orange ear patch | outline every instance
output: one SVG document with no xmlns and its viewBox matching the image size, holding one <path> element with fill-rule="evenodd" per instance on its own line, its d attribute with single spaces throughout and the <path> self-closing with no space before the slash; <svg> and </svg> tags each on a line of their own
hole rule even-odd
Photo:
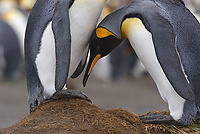
<svg viewBox="0 0 200 134">
<path fill-rule="evenodd" d="M 104 28 L 101 27 L 96 29 L 96 34 L 98 38 L 104 38 L 110 36 L 110 35 L 116 37 L 118 39 L 120 38 L 116 36 L 116 35 Z"/>
</svg>

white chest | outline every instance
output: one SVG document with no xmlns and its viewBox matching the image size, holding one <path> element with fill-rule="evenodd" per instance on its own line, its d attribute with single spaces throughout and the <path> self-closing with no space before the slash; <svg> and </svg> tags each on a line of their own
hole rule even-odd
<svg viewBox="0 0 200 134">
<path fill-rule="evenodd" d="M 75 0 L 75 1 L 72 6 L 69 10 L 71 41 L 71 57 L 69 73 L 68 77 L 72 76 L 71 75 L 75 70 L 79 63 L 88 44 L 87 44 L 95 27 L 102 9 L 105 2 L 103 4 L 102 0 Z M 43 34 L 41 41 L 41 45 L 39 54 L 37 56 L 36 60 L 36 64 L 38 72 L 39 77 L 44 89 L 47 93 L 51 94 L 55 92 L 55 72 L 56 66 L 55 45 L 55 40 L 54 35 L 52 29 L 52 22 L 50 22 L 47 26 Z"/>
<path fill-rule="evenodd" d="M 75 1 L 69 11 L 70 20 L 71 36 L 71 60 L 70 65 L 69 76 L 74 72 L 81 59 L 86 48 L 88 44 L 88 42 L 96 25 L 101 12 L 103 8 L 105 2 L 102 2 L 102 0 L 75 0 Z"/>
<path fill-rule="evenodd" d="M 154 80 L 158 88 L 160 94 L 164 101 L 168 103 L 171 114 L 174 119 L 178 119 L 182 116 L 183 108 L 185 100 L 176 93 L 176 92 L 167 78 L 157 58 L 153 42 L 151 33 L 147 31 L 139 19 L 132 19 L 126 28 L 127 29 L 123 29 L 126 35 L 139 58 L 143 63 L 150 74 Z"/>
</svg>

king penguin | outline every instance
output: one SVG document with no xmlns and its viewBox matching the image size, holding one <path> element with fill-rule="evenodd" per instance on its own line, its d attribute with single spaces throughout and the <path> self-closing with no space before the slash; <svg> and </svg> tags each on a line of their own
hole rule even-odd
<svg viewBox="0 0 200 134">
<path fill-rule="evenodd" d="M 0 15 L 0 58 L 0 77 L 1 75 L 3 79 L 4 78 L 11 80 L 16 80 L 20 79 L 21 75 L 20 70 L 20 66 L 22 59 L 22 57 L 20 49 L 20 45 L 19 41 L 15 32 L 10 25 L 6 23 L 3 19 L 2 20 Z"/>
<path fill-rule="evenodd" d="M 40 103 L 53 97 L 54 93 L 58 95 L 66 94 L 65 91 L 69 92 L 69 90 L 61 90 L 65 89 L 65 85 L 68 77 L 76 78 L 82 71 L 85 65 L 87 57 L 88 51 L 88 43 L 94 31 L 99 17 L 106 1 L 107 0 L 37 0 L 30 14 L 27 25 L 25 39 L 25 70 L 27 82 L 28 94 L 28 99 L 30 106 L 30 112 L 34 111 L 34 107 Z M 71 96 L 86 96 L 81 92 L 76 92 L 75 90 L 71 90 L 69 94 L 74 94 Z"/>
<path fill-rule="evenodd" d="M 20 44 L 21 57 L 22 56 L 23 58 L 24 54 L 24 40 L 25 32 L 27 21 L 27 17 L 21 9 L 20 9 L 16 0 L 0 0 L 0 12 L 2 15 L 3 20 L 8 24 L 9 24 L 16 34 Z"/>
<path fill-rule="evenodd" d="M 182 125 L 187 125 L 193 123 L 196 119 L 197 116 L 200 111 L 200 82 L 199 84 L 200 76 L 200 34 L 200 24 L 194 16 L 185 6 L 182 0 L 134 0 L 132 3 L 114 12 L 113 12 L 103 19 L 96 29 L 90 43 L 90 59 L 84 76 L 83 83 L 85 85 L 88 78 L 93 67 L 98 60 L 108 54 L 114 49 L 127 37 L 139 58 L 143 63 L 155 82 L 163 100 L 167 102 L 169 107 L 170 115 L 156 114 L 149 114 L 140 118 L 144 123 L 162 123 Z M 147 46 L 142 43 L 143 39 L 140 39 L 140 43 L 135 43 L 134 32 L 140 32 L 135 30 L 134 21 L 141 21 L 152 40 L 153 43 L 147 43 Z"/>
</svg>

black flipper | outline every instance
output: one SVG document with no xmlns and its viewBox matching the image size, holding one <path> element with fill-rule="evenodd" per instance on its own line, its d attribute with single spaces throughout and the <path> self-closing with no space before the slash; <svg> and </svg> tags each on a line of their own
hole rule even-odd
<svg viewBox="0 0 200 134">
<path fill-rule="evenodd" d="M 178 53 L 176 44 L 177 40 L 175 29 L 173 29 L 173 25 L 163 16 L 156 11 L 152 10 L 150 11 L 145 12 L 145 19 L 150 26 L 150 30 L 152 34 L 153 41 L 157 57 L 160 64 L 168 79 L 178 94 L 185 99 L 190 101 L 194 100 L 194 94 L 189 84 L 185 75 L 184 68 L 181 62 L 180 56 L 179 55 L 179 51 Z M 156 17 L 156 22 L 155 20 Z"/>
<path fill-rule="evenodd" d="M 56 91 L 61 91 L 66 83 L 68 76 L 70 62 L 71 48 L 71 41 L 70 26 L 69 13 L 70 1 L 63 0 L 59 0 L 59 1 L 56 6 L 52 20 L 52 27 L 54 34 L 55 38 L 55 42 L 56 46 L 55 45 L 56 51 L 56 70 L 55 83 L 55 87 Z"/>
<path fill-rule="evenodd" d="M 89 51 L 89 49 L 88 47 L 86 51 L 83 56 L 83 57 L 80 62 L 77 68 L 73 74 L 72 74 L 71 78 L 73 78 L 73 79 L 78 77 L 80 75 L 84 68 L 86 64 L 87 59 Z"/>
<path fill-rule="evenodd" d="M 134 0 L 132 3 L 114 12 L 109 15 L 100 23 L 98 27 L 103 27 L 110 31 L 120 38 L 122 37 L 121 32 L 121 26 L 123 21 L 128 18 L 133 18 L 135 17 L 141 19 L 147 30 L 151 32 L 153 39 L 155 49 L 158 60 L 166 76 L 178 94 L 182 97 L 187 100 L 194 100 L 194 94 L 191 88 L 192 86 L 188 83 L 186 74 L 190 75 L 188 67 L 181 59 L 182 52 L 178 51 L 179 48 L 184 47 L 179 45 L 185 45 L 188 49 L 189 43 L 185 43 L 186 40 L 191 40 L 193 33 L 199 38 L 199 33 L 195 31 L 195 32 L 191 31 L 191 25 L 187 27 L 186 25 L 184 28 L 185 34 L 183 35 L 181 30 L 181 24 L 183 20 L 183 16 L 187 16 L 187 19 L 184 19 L 184 24 L 188 24 L 193 23 L 192 27 L 197 27 L 199 30 L 199 24 L 195 17 L 188 11 L 181 1 L 173 0 L 167 0 L 169 1 L 161 0 L 153 0 L 155 1 L 147 0 Z M 198 40 L 195 37 L 194 40 Z"/>
</svg>

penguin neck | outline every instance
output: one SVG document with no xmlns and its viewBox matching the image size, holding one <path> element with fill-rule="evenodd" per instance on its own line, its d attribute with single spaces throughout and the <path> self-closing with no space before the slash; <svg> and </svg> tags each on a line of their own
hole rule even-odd
<svg viewBox="0 0 200 134">
<path fill-rule="evenodd" d="M 122 40 L 126 39 L 124 38 L 129 38 L 129 36 L 132 30 L 139 26 L 140 24 L 141 26 L 141 22 L 142 23 L 140 19 L 136 18 L 129 18 L 125 19 L 122 23 L 121 30 L 122 36 Z"/>
<path fill-rule="evenodd" d="M 97 23 L 98 19 L 105 4 L 106 0 L 75 0 L 72 6 L 70 7 L 69 12 L 70 23 L 71 35 L 71 58 L 70 65 L 69 76 L 74 72 L 82 58 L 89 41 Z"/>
</svg>

